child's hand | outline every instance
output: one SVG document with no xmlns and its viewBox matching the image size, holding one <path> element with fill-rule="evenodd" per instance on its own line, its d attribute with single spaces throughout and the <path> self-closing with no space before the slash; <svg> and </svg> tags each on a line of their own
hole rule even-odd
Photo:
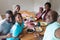
<svg viewBox="0 0 60 40">
<path fill-rule="evenodd" d="M 8 38 L 13 36 L 11 35 L 13 34 L 8 33 L 10 34 L 7 34 L 7 36 Z"/>
</svg>

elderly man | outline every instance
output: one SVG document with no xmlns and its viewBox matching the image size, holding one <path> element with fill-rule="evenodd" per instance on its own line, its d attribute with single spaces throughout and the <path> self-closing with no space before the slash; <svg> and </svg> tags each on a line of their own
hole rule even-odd
<svg viewBox="0 0 60 40">
<path fill-rule="evenodd" d="M 60 31 L 59 33 L 60 28 L 60 24 L 57 22 L 58 14 L 56 11 L 51 11 L 47 14 L 46 19 L 47 24 L 48 22 L 48 27 L 47 25 L 46 30 L 44 34 L 43 40 L 60 40 L 60 33 L 59 35 Z"/>
</svg>

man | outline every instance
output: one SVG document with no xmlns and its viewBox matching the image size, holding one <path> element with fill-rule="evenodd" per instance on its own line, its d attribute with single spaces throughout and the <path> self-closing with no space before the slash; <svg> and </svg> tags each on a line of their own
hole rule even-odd
<svg viewBox="0 0 60 40">
<path fill-rule="evenodd" d="M 11 10 L 7 10 L 9 11 L 6 11 L 6 16 L 5 14 L 6 18 L 0 22 L 0 35 L 2 36 L 8 34 L 13 24 L 12 25 L 12 20 L 13 14 Z"/>
<path fill-rule="evenodd" d="M 60 25 L 57 21 L 56 23 L 58 17 L 58 13 L 55 11 L 51 11 L 47 14 L 46 19 L 47 24 L 48 22 L 48 27 L 47 25 L 46 30 L 44 34 L 43 40 L 60 40 L 58 35 L 58 37 L 56 37 L 56 32 L 55 32 L 59 27 L 60 29 Z M 59 35 L 60 35 L 60 34 L 59 33 Z"/>
<path fill-rule="evenodd" d="M 42 19 L 45 20 L 45 18 L 47 15 L 50 10 L 51 12 L 51 3 L 50 2 L 46 2 L 44 6 L 45 6 L 45 10 L 42 14 Z"/>
</svg>

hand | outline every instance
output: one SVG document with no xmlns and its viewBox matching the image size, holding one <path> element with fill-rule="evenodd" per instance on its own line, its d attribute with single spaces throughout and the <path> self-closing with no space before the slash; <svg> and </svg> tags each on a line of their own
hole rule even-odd
<svg viewBox="0 0 60 40">
<path fill-rule="evenodd" d="M 13 36 L 11 35 L 13 34 L 8 33 L 10 34 L 7 34 L 7 36 L 8 38 Z"/>
</svg>

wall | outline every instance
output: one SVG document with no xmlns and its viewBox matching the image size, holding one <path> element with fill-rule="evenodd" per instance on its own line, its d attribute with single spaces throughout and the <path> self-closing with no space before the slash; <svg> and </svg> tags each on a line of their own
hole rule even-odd
<svg viewBox="0 0 60 40">
<path fill-rule="evenodd" d="M 47 2 L 49 2 L 49 0 L 34 0 L 35 4 L 34 5 L 34 11 L 37 12 L 38 12 L 39 8 L 40 7 L 44 7 L 44 4 Z"/>
<path fill-rule="evenodd" d="M 7 11 L 5 10 L 9 10 L 8 9 L 12 10 L 12 6 L 18 4 L 21 6 L 21 10 L 25 10 L 38 12 L 38 10 L 40 6 L 44 6 L 44 4 L 48 1 L 50 0 L 0 0 L 0 13 L 3 14 Z"/>
<path fill-rule="evenodd" d="M 7 9 L 8 11 L 8 9 L 12 10 L 12 6 L 18 4 L 21 6 L 21 10 L 26 10 L 33 11 L 34 9 L 34 1 L 32 0 L 0 0 L 0 13 L 4 14 Z"/>
<path fill-rule="evenodd" d="M 60 0 L 50 0 L 50 1 L 52 5 L 52 9 L 57 11 L 59 14 L 60 16 Z"/>
</svg>

